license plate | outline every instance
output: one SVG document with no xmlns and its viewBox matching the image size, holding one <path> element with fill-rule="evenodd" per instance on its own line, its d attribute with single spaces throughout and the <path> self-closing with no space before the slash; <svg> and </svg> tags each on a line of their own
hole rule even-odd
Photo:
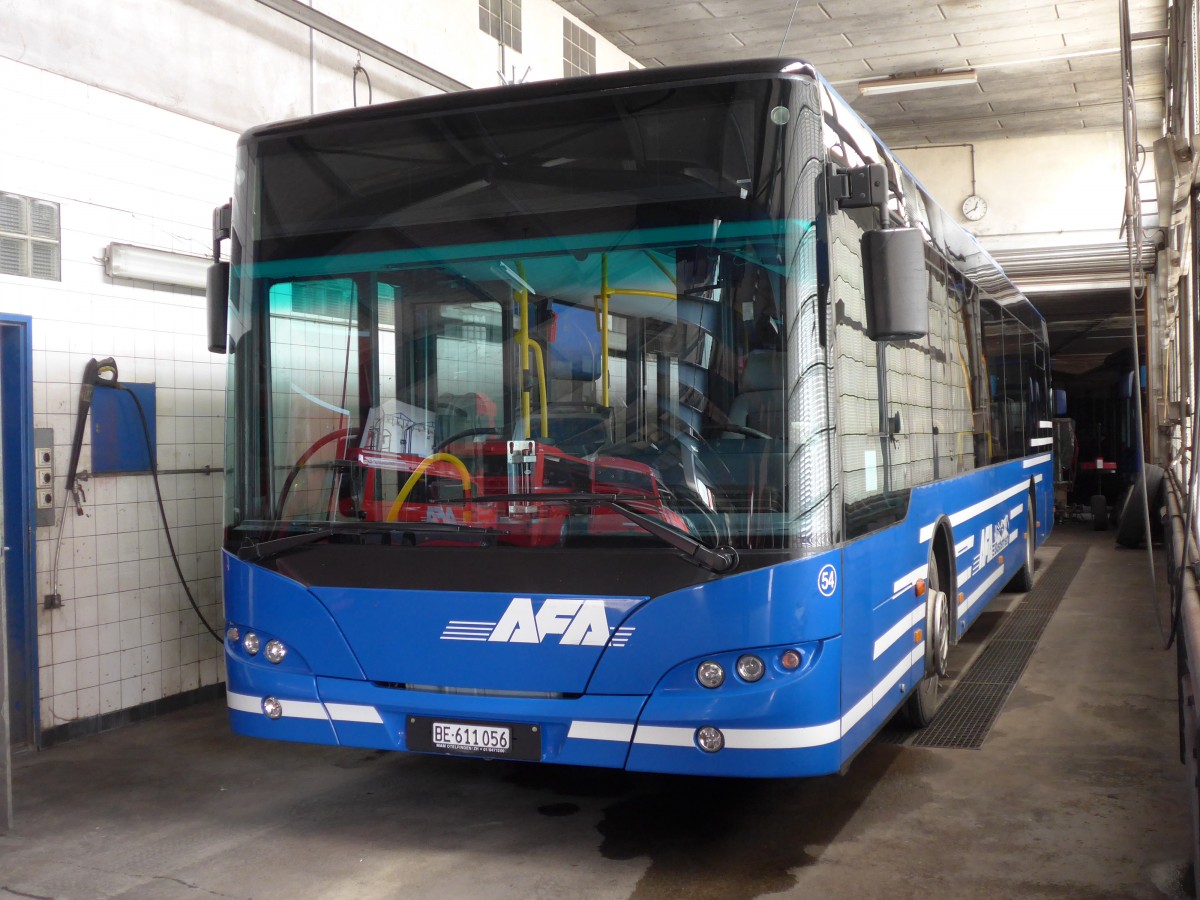
<svg viewBox="0 0 1200 900">
<path fill-rule="evenodd" d="M 537 726 L 509 723 L 457 721 L 411 716 L 407 718 L 406 744 L 409 750 L 452 754 L 537 761 L 541 759 L 541 729 Z"/>
<path fill-rule="evenodd" d="M 460 723 L 435 722 L 431 724 L 432 732 L 431 738 L 434 747 L 453 752 L 479 752 L 503 755 L 511 749 L 511 733 L 508 727 L 471 725 Z"/>
</svg>

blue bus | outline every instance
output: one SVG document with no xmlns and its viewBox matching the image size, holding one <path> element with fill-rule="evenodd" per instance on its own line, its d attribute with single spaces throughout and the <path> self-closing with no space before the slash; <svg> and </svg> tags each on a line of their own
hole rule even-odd
<svg viewBox="0 0 1200 900">
<path fill-rule="evenodd" d="M 771 60 L 643 70 L 427 97 L 258 127 L 239 140 L 235 197 L 215 213 L 209 308 L 210 348 L 229 355 L 224 576 L 229 717 L 235 732 L 273 740 L 720 776 L 806 776 L 839 771 L 895 713 L 920 728 L 938 711 L 950 648 L 1005 585 L 1027 590 L 1053 510 L 1046 332 L 1041 317 L 974 240 L 943 212 L 812 67 L 800 61 Z"/>
</svg>

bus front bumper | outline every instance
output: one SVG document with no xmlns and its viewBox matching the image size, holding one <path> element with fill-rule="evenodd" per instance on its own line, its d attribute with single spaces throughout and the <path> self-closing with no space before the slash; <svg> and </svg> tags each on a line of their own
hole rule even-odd
<svg viewBox="0 0 1200 900">
<path fill-rule="evenodd" d="M 428 751 L 430 722 L 470 724 L 536 732 L 537 747 L 529 759 L 550 763 L 620 768 L 639 771 L 743 777 L 783 777 L 827 774 L 838 771 L 844 761 L 838 710 L 839 641 L 833 638 L 814 648 L 802 672 L 752 685 L 736 683 L 733 677 L 719 689 L 702 688 L 694 681 L 695 662 L 690 660 L 667 673 L 651 695 L 582 695 L 567 697 L 506 696 L 483 693 L 414 690 L 359 681 L 269 670 L 227 656 L 230 719 L 234 732 L 262 738 L 379 749 Z M 701 728 L 718 728 L 720 749 L 702 749 Z M 464 754 L 489 758 L 510 758 L 503 754 L 480 750 Z M 419 728 L 425 731 L 420 743 L 415 737 Z"/>
</svg>

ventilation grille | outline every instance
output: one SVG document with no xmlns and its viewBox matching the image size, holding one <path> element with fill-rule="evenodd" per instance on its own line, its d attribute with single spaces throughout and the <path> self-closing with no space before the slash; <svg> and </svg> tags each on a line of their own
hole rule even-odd
<svg viewBox="0 0 1200 900">
<path fill-rule="evenodd" d="M 1009 695 L 1019 680 L 1045 629 L 1088 553 L 1086 545 L 1068 545 L 1063 547 L 1023 601 L 1008 613 L 984 648 L 953 687 L 930 725 L 920 732 L 891 723 L 877 735 L 876 742 L 948 749 L 979 749 L 1002 710 Z"/>
<path fill-rule="evenodd" d="M 1067 545 L 1060 550 L 1054 561 L 1022 602 L 1007 615 L 987 645 L 964 674 L 937 714 L 932 724 L 912 740 L 912 746 L 944 748 L 978 749 L 983 743 L 1036 648 L 1042 634 L 1083 562 L 1088 550 L 1087 545 Z"/>
</svg>

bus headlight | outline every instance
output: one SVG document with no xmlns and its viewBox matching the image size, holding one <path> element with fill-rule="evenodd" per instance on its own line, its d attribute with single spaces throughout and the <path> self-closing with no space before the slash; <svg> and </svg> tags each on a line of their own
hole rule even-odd
<svg viewBox="0 0 1200 900">
<path fill-rule="evenodd" d="M 246 653 L 253 656 L 258 654 L 260 647 L 260 640 L 257 634 L 253 632 L 247 632 L 242 640 L 242 646 Z"/>
<path fill-rule="evenodd" d="M 262 709 L 269 719 L 277 719 L 281 717 L 283 711 L 281 702 L 273 697 L 266 697 L 262 702 Z"/>
<path fill-rule="evenodd" d="M 273 639 L 266 644 L 264 651 L 264 655 L 267 660 L 273 664 L 277 664 L 281 662 L 287 654 L 287 650 L 285 646 L 281 641 Z"/>
<path fill-rule="evenodd" d="M 737 661 L 736 666 L 737 675 L 745 681 L 751 683 L 756 682 L 764 676 L 765 666 L 763 661 L 760 657 L 750 654 L 741 656 Z"/>
<path fill-rule="evenodd" d="M 720 687 L 723 683 L 725 679 L 725 673 L 723 667 L 715 661 L 708 660 L 703 662 L 698 666 L 696 676 L 701 685 L 707 688 L 714 689 Z"/>
</svg>

